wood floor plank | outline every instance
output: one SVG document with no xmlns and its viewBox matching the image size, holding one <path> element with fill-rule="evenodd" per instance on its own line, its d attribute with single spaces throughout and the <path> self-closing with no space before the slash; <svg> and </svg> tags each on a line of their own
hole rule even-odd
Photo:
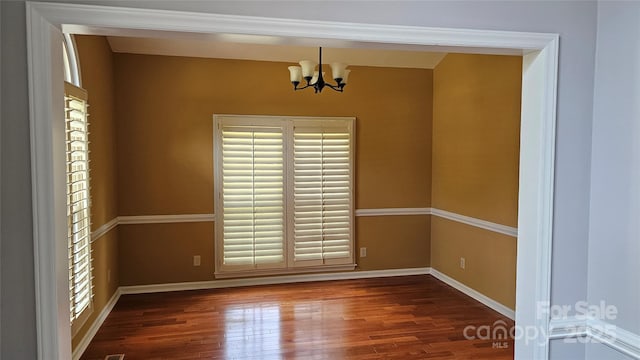
<svg viewBox="0 0 640 360">
<path fill-rule="evenodd" d="M 125 353 L 125 360 L 171 359 L 176 360 L 209 359 L 348 359 L 358 360 L 381 359 L 513 359 L 513 340 L 466 339 L 465 326 L 491 326 L 502 320 L 508 330 L 513 325 L 512 321 L 428 275 L 277 285 L 133 295 L 122 296 L 83 355 L 81 360 L 103 360 L 107 354 Z M 466 331 L 474 336 L 476 331 Z"/>
</svg>

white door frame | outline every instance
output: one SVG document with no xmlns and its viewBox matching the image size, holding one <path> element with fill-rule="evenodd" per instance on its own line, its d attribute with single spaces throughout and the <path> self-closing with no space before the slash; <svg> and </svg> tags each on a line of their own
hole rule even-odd
<svg viewBox="0 0 640 360">
<path fill-rule="evenodd" d="M 30 113 L 36 306 L 38 359 L 66 360 L 71 358 L 68 298 L 66 240 L 63 112 L 61 108 L 63 95 L 60 36 L 61 27 L 86 26 L 115 29 L 126 35 L 127 30 L 151 30 L 205 33 L 224 33 L 265 35 L 294 38 L 314 38 L 426 46 L 455 47 L 460 52 L 481 52 L 519 49 L 524 56 L 523 66 L 518 223 L 516 321 L 519 327 L 539 329 L 540 341 L 528 341 L 524 338 L 516 339 L 515 359 L 548 359 L 548 316 L 537 313 L 538 304 L 550 302 L 551 253 L 552 233 L 557 73 L 559 36 L 554 34 L 435 28 L 297 20 L 84 5 L 27 2 L 28 58 Z"/>
</svg>

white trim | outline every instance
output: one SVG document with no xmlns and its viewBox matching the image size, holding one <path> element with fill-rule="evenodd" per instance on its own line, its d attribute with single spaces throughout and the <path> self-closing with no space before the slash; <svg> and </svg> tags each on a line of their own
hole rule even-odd
<svg viewBox="0 0 640 360">
<path fill-rule="evenodd" d="M 215 214 L 180 214 L 176 215 L 152 215 L 130 216 L 118 216 L 118 224 L 126 225 L 129 224 L 144 224 L 167 223 L 175 223 L 198 222 L 211 222 L 215 221 Z"/>
<path fill-rule="evenodd" d="M 495 232 L 514 237 L 518 237 L 518 230 L 517 228 L 495 223 L 471 217 L 435 208 L 431 208 L 431 214 L 442 218 L 462 223 Z"/>
<path fill-rule="evenodd" d="M 550 293 L 554 166 L 558 48 L 558 34 L 455 29 L 329 22 L 306 20 L 267 18 L 163 10 L 55 3 L 27 2 L 27 37 L 30 110 L 34 257 L 36 296 L 37 343 L 38 359 L 57 360 L 68 359 L 65 329 L 65 291 L 65 279 L 61 270 L 65 262 L 61 257 L 64 241 L 64 199 L 58 165 L 51 150 L 62 149 L 62 141 L 54 130 L 54 119 L 60 112 L 57 108 L 63 95 L 63 87 L 51 86 L 62 80 L 62 67 L 51 63 L 61 58 L 61 47 L 51 48 L 51 36 L 60 36 L 60 28 L 73 32 L 91 27 L 107 29 L 124 37 L 131 33 L 128 29 L 201 33 L 228 33 L 279 36 L 293 38 L 303 37 L 424 46 L 437 45 L 459 51 L 487 52 L 491 49 L 523 49 L 523 71 L 518 218 L 519 233 L 516 288 L 517 322 L 520 326 L 548 326 L 548 319 L 536 315 L 537 303 L 549 303 Z M 548 359 L 548 339 L 544 338 L 541 345 L 531 344 L 523 339 L 517 339 L 515 345 L 515 359 Z"/>
<path fill-rule="evenodd" d="M 610 347 L 611 348 L 636 359 L 640 359 L 640 335 L 621 328 L 613 324 L 601 320 L 593 319 L 587 320 L 587 335 L 592 338 Z"/>
<path fill-rule="evenodd" d="M 513 320 L 515 319 L 515 311 L 512 309 L 498 302 L 475 290 L 444 274 L 435 269 L 432 268 L 430 272 L 432 276 L 457 290 L 465 294 L 501 314 Z"/>
<path fill-rule="evenodd" d="M 601 343 L 619 352 L 636 359 L 640 359 L 640 335 L 621 328 L 611 323 L 598 319 L 590 318 L 588 319 L 583 316 L 572 316 L 574 317 L 550 319 L 549 326 L 549 339 L 563 339 L 579 337 L 587 337 L 593 340 Z"/>
<path fill-rule="evenodd" d="M 374 209 L 359 209 L 355 210 L 355 217 L 399 216 L 424 215 L 434 215 L 443 218 L 514 237 L 517 237 L 517 228 L 507 226 L 487 221 L 434 208 L 378 208 Z M 195 222 L 215 222 L 215 214 L 176 214 L 174 215 L 148 215 L 126 216 L 119 216 L 95 231 L 92 235 L 95 238 L 103 235 L 103 231 L 109 231 L 114 225 L 141 224 L 172 223 Z M 110 224 L 116 220 L 117 224 Z M 102 229 L 108 225 L 107 229 Z"/>
<path fill-rule="evenodd" d="M 89 27 L 115 28 L 114 34 L 123 34 L 119 29 L 158 30 L 207 33 L 223 33 L 279 36 L 288 37 L 376 42 L 398 44 L 441 46 L 439 47 L 502 49 L 521 49 L 527 52 L 543 49 L 548 45 L 549 39 L 554 34 L 526 32 L 462 29 L 439 28 L 415 26 L 391 25 L 291 19 L 160 10 L 154 9 L 130 8 L 75 4 L 58 4 L 34 2 L 40 13 L 52 23 L 63 24 L 65 32 L 82 33 Z"/>
<path fill-rule="evenodd" d="M 96 318 L 83 337 L 76 347 L 72 354 L 72 360 L 79 360 L 92 340 L 93 339 L 104 322 L 113 309 L 117 302 L 121 298 L 122 293 L 119 287 L 106 304 L 100 313 Z"/>
<path fill-rule="evenodd" d="M 359 217 L 384 216 L 427 215 L 434 215 L 446 219 L 466 224 L 472 226 L 514 237 L 518 237 L 518 230 L 517 228 L 504 225 L 447 211 L 435 208 L 379 208 L 375 209 L 357 209 L 354 216 Z"/>
<path fill-rule="evenodd" d="M 523 70 L 522 87 L 519 186 L 518 205 L 518 232 L 517 253 L 522 255 L 517 257 L 516 283 L 517 324 L 522 327 L 529 326 L 539 329 L 548 329 L 549 318 L 538 313 L 538 304 L 551 303 L 551 262 L 553 231 L 555 151 L 556 129 L 556 104 L 558 65 L 559 35 L 555 34 L 550 36 L 545 47 L 536 53 L 526 54 L 523 58 Z M 523 339 L 515 339 L 514 359 L 549 359 L 549 342 L 546 336 L 542 341 L 530 342 Z"/>
<path fill-rule="evenodd" d="M 583 337 L 587 335 L 587 324 L 586 319 L 582 318 L 572 317 L 567 318 L 559 318 L 551 319 L 549 325 L 549 339 L 557 339 L 570 338 Z"/>
<path fill-rule="evenodd" d="M 376 208 L 372 209 L 357 209 L 355 212 L 355 217 L 387 216 L 393 216 L 416 215 L 428 215 L 432 214 L 432 208 Z"/>
<path fill-rule="evenodd" d="M 63 36 L 64 41 L 67 48 L 67 56 L 69 63 L 70 81 L 69 82 L 78 87 L 82 88 L 82 81 L 81 72 L 78 54 L 74 34 L 64 33 Z"/>
<path fill-rule="evenodd" d="M 117 217 L 104 224 L 94 231 L 92 232 L 91 237 L 91 242 L 95 241 L 113 229 L 119 224 L 119 220 L 118 217 Z"/>
<path fill-rule="evenodd" d="M 425 268 L 416 268 L 366 271 L 339 272 L 333 273 L 291 275 L 250 278 L 216 280 L 210 281 L 164 284 L 132 286 L 122 286 L 120 289 L 122 294 L 135 294 L 177 291 L 211 289 L 261 285 L 283 284 L 316 281 L 345 280 L 385 277 L 416 275 L 422 275 L 429 274 L 431 269 L 427 267 Z"/>
<path fill-rule="evenodd" d="M 241 271 L 215 272 L 215 278 L 220 279 L 243 278 L 278 275 L 282 276 L 289 275 L 295 275 L 313 273 L 341 272 L 346 271 L 353 271 L 358 265 L 354 263 L 349 264 L 327 265 L 312 267 L 296 267 L 272 269 L 263 269 Z"/>
<path fill-rule="evenodd" d="M 63 196 L 64 172 L 64 161 L 63 147 L 53 146 L 64 141 L 60 127 L 63 122 L 63 109 L 59 107 L 64 96 L 62 66 L 57 73 L 54 66 L 62 62 L 62 46 L 54 47 L 52 43 L 56 35 L 61 39 L 62 35 L 31 3 L 26 2 L 29 91 L 29 103 L 33 226 L 37 349 L 38 359 L 68 359 L 71 354 L 71 333 L 69 321 L 68 272 L 68 261 L 62 258 L 62 244 L 66 243 L 66 200 Z M 66 267 L 66 279 L 62 279 L 62 266 Z M 53 86 L 55 79 L 60 81 L 59 88 Z M 53 100 L 54 93 L 58 101 Z M 58 119 L 53 114 L 60 114 Z"/>
</svg>

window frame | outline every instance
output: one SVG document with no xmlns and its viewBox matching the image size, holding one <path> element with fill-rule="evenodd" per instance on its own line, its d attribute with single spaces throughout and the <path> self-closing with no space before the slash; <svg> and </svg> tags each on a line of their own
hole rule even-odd
<svg viewBox="0 0 640 360">
<path fill-rule="evenodd" d="M 215 217 L 214 246 L 215 272 L 215 278 L 226 278 L 269 275 L 306 273 L 312 272 L 345 271 L 354 270 L 356 266 L 355 241 L 355 191 L 356 117 L 322 117 L 298 116 L 243 115 L 213 114 L 214 199 Z M 284 141 L 283 151 L 284 173 L 283 183 L 284 197 L 284 225 L 283 246 L 285 258 L 283 266 L 263 269 L 250 266 L 240 266 L 232 268 L 223 264 L 223 236 L 222 165 L 222 132 L 221 127 L 225 125 L 231 126 L 264 127 L 281 127 Z M 350 256 L 337 259 L 326 259 L 321 265 L 317 262 L 294 262 L 293 212 L 294 208 L 293 186 L 294 174 L 291 165 L 294 159 L 294 128 L 297 124 L 303 124 L 307 127 L 334 127 L 338 124 L 348 129 L 350 135 L 349 150 L 350 187 L 349 202 Z"/>
<path fill-rule="evenodd" d="M 82 88 L 81 72 L 78 54 L 74 35 L 67 33 L 63 33 L 63 60 L 64 70 L 63 72 L 65 81 L 77 87 Z"/>
</svg>

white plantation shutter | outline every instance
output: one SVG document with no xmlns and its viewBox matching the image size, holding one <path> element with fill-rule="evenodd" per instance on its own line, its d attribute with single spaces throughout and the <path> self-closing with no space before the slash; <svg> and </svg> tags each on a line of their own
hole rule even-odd
<svg viewBox="0 0 640 360">
<path fill-rule="evenodd" d="M 338 263 L 352 261 L 352 171 L 351 132 L 348 125 L 327 127 L 309 126 L 294 126 L 294 149 L 293 153 L 294 171 L 293 191 L 294 197 L 294 261 L 299 265 Z"/>
<path fill-rule="evenodd" d="M 223 267 L 258 268 L 281 266 L 284 262 L 284 183 L 283 132 L 281 128 L 260 128 L 229 126 L 223 126 L 221 130 L 222 142 L 222 212 L 223 240 L 222 245 Z"/>
<path fill-rule="evenodd" d="M 354 118 L 312 118 L 224 115 L 215 115 L 214 119 L 216 210 L 216 276 L 240 276 L 253 273 L 296 272 L 302 267 L 309 268 L 331 266 L 335 269 L 354 269 L 353 257 L 353 180 Z"/>
<path fill-rule="evenodd" d="M 86 91 L 65 82 L 65 106 L 67 174 L 67 199 L 69 274 L 70 315 L 72 324 L 75 326 L 79 319 L 86 317 L 90 311 L 92 299 L 91 234 L 90 207 L 88 129 Z"/>
</svg>

